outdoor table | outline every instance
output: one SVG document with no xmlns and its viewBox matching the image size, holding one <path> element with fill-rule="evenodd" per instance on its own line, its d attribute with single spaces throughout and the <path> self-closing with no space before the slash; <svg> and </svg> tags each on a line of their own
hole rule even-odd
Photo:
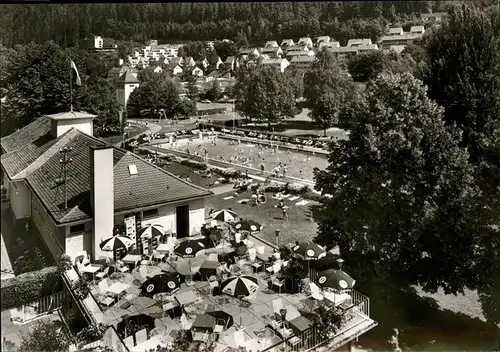
<svg viewBox="0 0 500 352">
<path fill-rule="evenodd" d="M 142 259 L 142 256 L 140 255 L 127 254 L 122 260 L 125 264 L 135 264 L 138 260 Z"/>
<path fill-rule="evenodd" d="M 291 327 L 295 334 L 298 334 L 308 329 L 312 324 L 312 322 L 303 316 L 300 316 L 290 321 L 289 322 L 290 327 Z"/>
<path fill-rule="evenodd" d="M 200 274 L 207 277 L 212 276 L 216 276 L 218 267 L 220 264 L 219 262 L 211 261 L 206 261 L 201 265 L 200 270 Z"/>
<path fill-rule="evenodd" d="M 179 303 L 180 305 L 184 305 L 196 302 L 198 299 L 198 297 L 194 291 L 188 291 L 177 294 L 176 294 L 175 298 Z"/>
<path fill-rule="evenodd" d="M 100 266 L 87 265 L 87 266 L 82 267 L 78 270 L 81 272 L 89 273 L 92 274 L 93 280 L 94 282 L 95 280 L 95 273 L 101 270 L 103 268 Z"/>
<path fill-rule="evenodd" d="M 159 252 L 170 252 L 173 248 L 171 244 L 167 243 L 162 243 L 155 249 Z"/>
<path fill-rule="evenodd" d="M 131 286 L 125 283 L 117 282 L 115 283 L 106 289 L 106 291 L 114 295 L 114 296 L 118 296 L 128 289 Z"/>
<path fill-rule="evenodd" d="M 201 315 L 197 315 L 195 320 L 192 325 L 193 329 L 206 331 L 213 332 L 213 330 L 216 324 L 216 320 L 213 316 L 206 314 L 199 314 Z"/>
</svg>

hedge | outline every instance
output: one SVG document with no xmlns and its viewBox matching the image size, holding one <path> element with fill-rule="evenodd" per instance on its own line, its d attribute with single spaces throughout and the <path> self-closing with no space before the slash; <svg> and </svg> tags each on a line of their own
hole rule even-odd
<svg viewBox="0 0 500 352">
<path fill-rule="evenodd" d="M 188 159 L 182 159 L 180 162 L 180 164 L 190 166 L 195 168 L 204 170 L 207 169 L 207 164 L 202 162 L 197 161 Z"/>
<path fill-rule="evenodd" d="M 1 290 L 1 305 L 2 309 L 7 309 L 20 307 L 24 304 L 33 302 L 39 299 L 61 291 L 63 287 L 62 279 L 56 266 L 50 266 L 37 271 L 20 274 L 21 275 L 2 281 Z"/>
</svg>

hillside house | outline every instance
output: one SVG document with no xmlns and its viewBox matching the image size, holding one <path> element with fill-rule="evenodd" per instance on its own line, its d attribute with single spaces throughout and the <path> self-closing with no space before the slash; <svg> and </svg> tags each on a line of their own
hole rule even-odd
<svg viewBox="0 0 500 352">
<path fill-rule="evenodd" d="M 321 36 L 317 37 L 316 41 L 316 45 L 319 47 L 321 43 L 326 43 L 330 42 L 331 39 L 330 36 Z"/>
<path fill-rule="evenodd" d="M 183 62 L 184 67 L 192 67 L 196 66 L 196 64 L 195 60 L 191 57 L 186 57 Z"/>
<path fill-rule="evenodd" d="M 357 48 L 355 47 L 346 46 L 346 47 L 327 48 L 326 50 L 331 53 L 336 57 L 339 59 L 348 59 L 356 55 L 358 52 Z"/>
<path fill-rule="evenodd" d="M 367 38 L 363 38 L 365 39 L 352 39 L 348 40 L 347 47 L 354 47 L 362 45 L 371 45 L 372 43 L 371 39 Z"/>
<path fill-rule="evenodd" d="M 387 35 L 389 36 L 398 35 L 403 35 L 403 28 L 401 27 L 396 27 L 392 28 L 389 28 Z"/>
<path fill-rule="evenodd" d="M 280 46 L 283 48 L 284 47 L 293 47 L 295 44 L 293 40 L 294 39 L 283 39 L 283 41 L 282 41 Z"/>
<path fill-rule="evenodd" d="M 312 66 L 317 57 L 314 56 L 296 56 L 292 58 L 290 62 L 290 66 L 295 68 L 297 72 L 297 74 L 302 76 L 306 73 L 305 72 L 312 68 Z"/>
<path fill-rule="evenodd" d="M 184 58 L 180 57 L 172 57 L 174 58 L 170 58 L 170 64 L 172 67 L 172 68 L 178 65 L 178 66 L 182 66 L 184 63 Z"/>
<path fill-rule="evenodd" d="M 262 55 L 266 55 L 271 58 L 281 58 L 283 54 L 283 50 L 278 46 L 279 47 L 266 47 L 262 49 L 261 54 Z"/>
<path fill-rule="evenodd" d="M 324 49 L 322 48 L 336 48 L 340 47 L 340 43 L 337 41 L 331 41 L 329 42 L 323 42 L 319 44 L 318 49 L 320 51 Z"/>
<path fill-rule="evenodd" d="M 267 41 L 265 45 L 265 48 L 275 48 L 279 47 L 278 43 L 275 41 Z"/>
<path fill-rule="evenodd" d="M 200 67 L 195 67 L 190 71 L 193 76 L 199 77 L 203 77 L 204 72 L 203 71 Z"/>
<path fill-rule="evenodd" d="M 412 34 L 423 35 L 425 33 L 425 29 L 424 26 L 411 26 L 410 30 L 410 34 Z"/>
<path fill-rule="evenodd" d="M 135 74 L 135 76 L 129 71 L 124 72 L 116 81 L 116 96 L 117 102 L 121 107 L 126 107 L 130 95 L 135 89 L 139 87 L 140 83 Z"/>
<path fill-rule="evenodd" d="M 243 60 L 245 60 L 249 58 L 251 56 L 255 57 L 259 57 L 259 52 L 257 48 L 249 48 L 245 49 L 241 49 L 238 54 L 238 57 Z"/>
<path fill-rule="evenodd" d="M 226 58 L 225 65 L 233 71 L 237 69 L 239 67 L 239 63 L 234 56 L 229 56 Z"/>
<path fill-rule="evenodd" d="M 173 76 L 176 76 L 182 74 L 184 72 L 182 67 L 179 65 L 170 65 L 170 71 Z"/>
<path fill-rule="evenodd" d="M 86 249 L 94 260 L 109 256 L 110 252 L 103 252 L 99 246 L 102 241 L 112 236 L 115 226 L 132 222 L 134 228 L 154 224 L 158 224 L 177 233 L 177 237 L 186 237 L 197 233 L 204 221 L 204 200 L 211 192 L 203 188 L 193 185 L 146 161 L 137 155 L 112 146 L 93 136 L 93 120 L 96 116 L 83 112 L 65 112 L 41 117 L 14 133 L 1 139 L 2 152 L 1 165 L 4 176 L 4 185 L 8 191 L 10 214 L 16 219 L 31 218 L 54 258 L 63 252 L 74 258 Z M 61 173 L 62 148 L 68 148 L 67 157 L 73 160 L 68 164 L 66 176 Z"/>
<path fill-rule="evenodd" d="M 312 38 L 306 37 L 302 37 L 304 38 L 300 38 L 298 42 L 298 45 L 304 45 L 311 49 L 313 48 L 313 43 L 311 39 Z"/>
<path fill-rule="evenodd" d="M 162 73 L 163 71 L 162 67 L 160 66 L 156 66 L 153 70 L 154 73 Z"/>
<path fill-rule="evenodd" d="M 413 34 L 407 33 L 403 35 L 384 36 L 380 38 L 379 43 L 382 49 L 388 49 L 392 46 L 397 45 L 409 45 L 413 44 L 414 41 L 422 37 L 422 34 Z"/>
<path fill-rule="evenodd" d="M 264 59 L 263 61 L 262 59 L 261 65 L 266 66 L 270 66 L 275 68 L 281 72 L 282 73 L 284 73 L 285 69 L 290 65 L 290 62 L 286 59 Z"/>
<path fill-rule="evenodd" d="M 209 63 L 209 67 L 210 67 L 213 69 L 218 70 L 221 64 L 222 65 L 223 63 L 220 57 L 221 56 L 213 56 L 208 59 Z"/>
</svg>

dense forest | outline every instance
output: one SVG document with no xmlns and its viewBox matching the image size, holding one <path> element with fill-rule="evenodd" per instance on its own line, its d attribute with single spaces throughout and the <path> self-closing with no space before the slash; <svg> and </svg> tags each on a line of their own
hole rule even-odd
<svg viewBox="0 0 500 352">
<path fill-rule="evenodd" d="M 259 44 L 269 39 L 297 38 L 303 36 L 330 35 L 344 44 L 347 39 L 355 37 L 370 37 L 374 39 L 383 32 L 387 24 L 402 21 L 409 21 L 416 18 L 422 13 L 443 11 L 450 2 L 440 1 L 398 1 L 388 2 L 376 1 L 366 2 L 287 2 L 195 3 L 149 4 L 62 4 L 0 5 L 0 44 L 7 46 L 52 40 L 62 47 L 70 47 L 78 45 L 79 40 L 90 35 L 99 35 L 120 40 L 143 42 L 153 38 L 158 39 L 161 43 L 197 40 L 232 39 L 243 45 L 247 43 Z"/>
</svg>

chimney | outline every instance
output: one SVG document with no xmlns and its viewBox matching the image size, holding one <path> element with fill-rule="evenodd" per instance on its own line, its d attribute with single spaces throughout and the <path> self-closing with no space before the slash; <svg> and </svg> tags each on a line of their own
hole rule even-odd
<svg viewBox="0 0 500 352">
<path fill-rule="evenodd" d="M 47 115 L 51 118 L 51 135 L 55 138 L 57 138 L 72 128 L 75 128 L 88 135 L 93 136 L 93 119 L 97 116 L 84 112 L 65 112 L 51 115 Z"/>
<path fill-rule="evenodd" d="M 114 202 L 113 147 L 106 144 L 106 146 L 91 147 L 90 153 L 91 157 L 91 203 L 93 214 L 93 236 L 94 260 L 107 254 L 101 250 L 100 245 L 101 241 L 113 236 L 114 220 Z"/>
</svg>

